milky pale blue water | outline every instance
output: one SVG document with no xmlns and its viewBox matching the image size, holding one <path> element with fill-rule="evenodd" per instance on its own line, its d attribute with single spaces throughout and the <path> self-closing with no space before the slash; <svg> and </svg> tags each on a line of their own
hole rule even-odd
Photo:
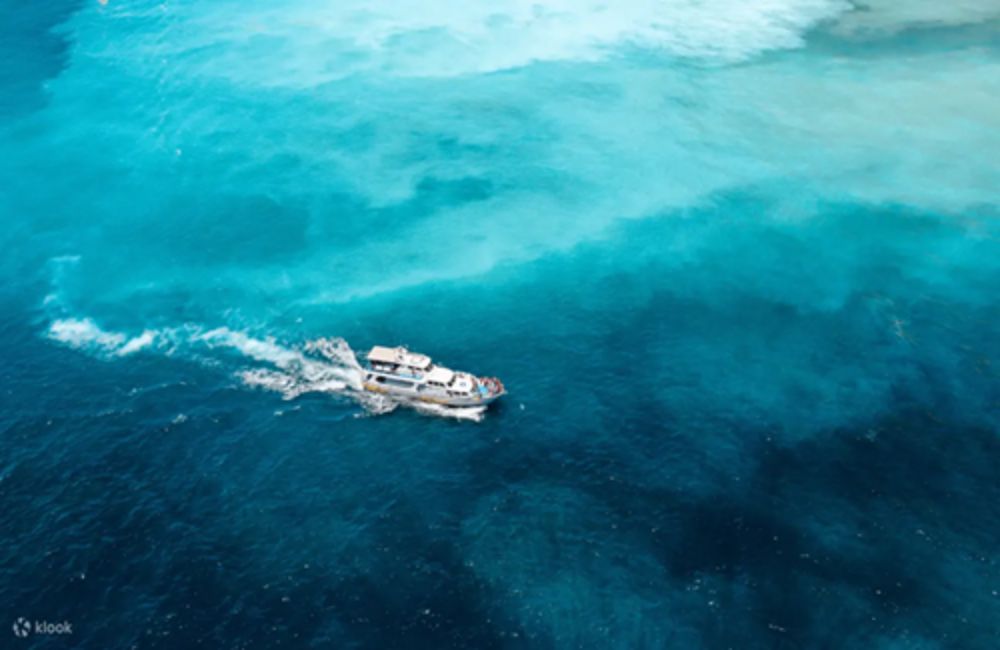
<svg viewBox="0 0 1000 650">
<path fill-rule="evenodd" d="M 993 2 L 869 1 L 863 9 L 838 0 L 581 3 L 341 2 L 46 2 L 0 8 L 0 619 L 2 648 L 729 648 L 988 649 L 1000 643 L 1000 380 L 1000 196 L 1000 11 Z M 302 346 L 319 337 L 342 337 L 354 347 L 405 343 L 451 366 L 501 377 L 511 392 L 478 423 L 399 409 L 379 416 L 342 386 L 350 370 L 308 361 Z M 73 623 L 73 636 L 15 638 L 9 626 L 18 617 Z"/>
</svg>

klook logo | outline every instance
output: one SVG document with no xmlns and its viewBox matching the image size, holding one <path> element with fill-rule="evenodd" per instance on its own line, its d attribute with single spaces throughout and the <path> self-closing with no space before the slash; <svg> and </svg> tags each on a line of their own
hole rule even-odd
<svg viewBox="0 0 1000 650">
<path fill-rule="evenodd" d="M 14 621 L 12 628 L 15 635 L 22 638 L 29 636 L 31 629 L 30 622 L 22 617 L 20 617 Z"/>
<path fill-rule="evenodd" d="M 18 637 L 23 638 L 27 637 L 33 633 L 37 635 L 67 635 L 72 634 L 72 624 L 67 621 L 58 623 L 54 623 L 47 621 L 35 621 L 33 625 L 29 620 L 19 616 L 14 622 L 12 626 L 13 633 Z"/>
</svg>

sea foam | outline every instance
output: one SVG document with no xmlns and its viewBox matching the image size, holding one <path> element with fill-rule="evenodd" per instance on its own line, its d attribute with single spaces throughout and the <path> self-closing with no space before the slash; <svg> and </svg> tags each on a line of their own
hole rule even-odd
<svg viewBox="0 0 1000 650">
<path fill-rule="evenodd" d="M 362 385 L 364 371 L 348 343 L 342 338 L 318 338 L 296 347 L 285 346 L 271 337 L 256 338 L 246 332 L 223 327 L 208 330 L 194 325 L 157 330 L 147 329 L 135 336 L 103 328 L 90 318 L 68 318 L 52 321 L 47 331 L 48 338 L 73 348 L 90 352 L 104 359 L 129 356 L 143 350 L 159 348 L 172 352 L 179 350 L 214 365 L 227 363 L 225 354 L 203 358 L 204 352 L 235 351 L 240 359 L 268 364 L 240 369 L 233 373 L 244 386 L 278 392 L 288 401 L 309 393 L 319 393 L 343 397 L 357 403 L 370 415 L 387 414 L 403 404 L 425 415 L 463 420 L 482 421 L 486 407 L 453 408 L 394 399 L 364 391 Z"/>
<path fill-rule="evenodd" d="M 157 337 L 157 333 L 149 330 L 131 338 L 122 333 L 104 330 L 89 318 L 79 319 L 68 318 L 54 321 L 49 327 L 48 332 L 49 338 L 77 349 L 87 349 L 117 356 L 126 356 L 146 348 L 153 344 Z"/>
<path fill-rule="evenodd" d="M 223 57 L 212 66 L 198 66 L 199 73 L 246 81 L 252 78 L 280 86 L 309 86 L 363 72 L 418 77 L 447 77 L 507 70 L 545 61 L 597 61 L 613 56 L 621 49 L 644 48 L 680 58 L 723 62 L 745 60 L 766 51 L 800 46 L 806 30 L 851 8 L 845 0 L 767 0 L 751 3 L 729 0 L 706 3 L 695 0 L 631 0 L 615 3 L 594 2 L 506 0 L 490 3 L 469 3 L 458 0 L 385 2 L 346 1 L 320 4 L 300 1 L 279 5 L 257 6 L 227 2 L 190 6 L 182 13 L 156 2 L 143 7 L 101 9 L 102 19 L 108 13 L 137 27 L 131 44 L 147 54 L 174 57 L 191 55 L 200 49 L 224 45 Z M 148 40 L 142 30 L 176 23 L 184 26 L 168 42 Z"/>
</svg>

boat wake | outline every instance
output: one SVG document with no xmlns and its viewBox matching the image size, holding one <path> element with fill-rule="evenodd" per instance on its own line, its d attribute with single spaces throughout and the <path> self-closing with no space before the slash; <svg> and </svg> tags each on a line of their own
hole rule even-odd
<svg viewBox="0 0 1000 650">
<path fill-rule="evenodd" d="M 281 344 L 272 337 L 256 338 L 247 333 L 223 327 L 209 330 L 193 325 L 144 331 L 134 336 L 103 329 L 90 319 L 59 319 L 52 322 L 47 331 L 47 338 L 73 348 L 90 352 L 106 359 L 116 359 L 143 352 L 158 351 L 168 355 L 184 355 L 212 365 L 225 364 L 233 351 L 242 360 L 250 360 L 254 365 L 236 370 L 234 374 L 244 386 L 278 392 L 285 400 L 293 400 L 307 393 L 321 393 L 352 401 L 364 409 L 361 415 L 374 416 L 390 413 L 400 406 L 412 409 L 423 415 L 475 421 L 483 420 L 486 407 L 448 407 L 389 397 L 363 390 L 364 371 L 347 341 L 341 338 L 318 338 L 293 347 Z"/>
</svg>

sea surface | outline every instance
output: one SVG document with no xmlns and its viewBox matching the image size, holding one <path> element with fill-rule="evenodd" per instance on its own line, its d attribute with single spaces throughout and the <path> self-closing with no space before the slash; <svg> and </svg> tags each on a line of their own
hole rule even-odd
<svg viewBox="0 0 1000 650">
<path fill-rule="evenodd" d="M 533 0 L 286 0 L 6 0 L 0 17 L 0 649 L 723 649 L 992 650 L 1000 647 L 1000 10 L 996 0 Z M 363 396 L 356 359 L 373 344 L 405 344 L 449 366 L 502 378 L 510 393 L 489 410 L 418 410 Z M 36 622 L 70 623 L 69 634 L 47 634 Z"/>
</svg>

